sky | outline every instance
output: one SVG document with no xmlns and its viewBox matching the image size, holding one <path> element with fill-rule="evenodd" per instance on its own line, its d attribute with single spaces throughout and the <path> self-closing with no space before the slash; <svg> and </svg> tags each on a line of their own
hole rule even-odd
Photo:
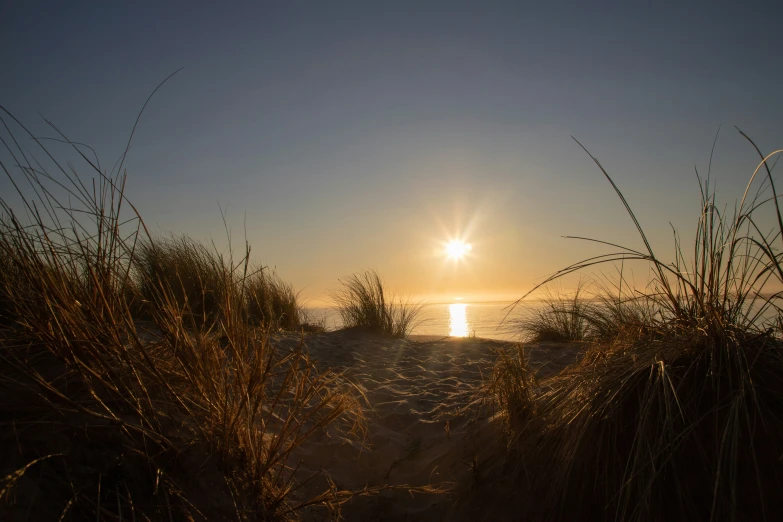
<svg viewBox="0 0 783 522">
<path fill-rule="evenodd" d="M 55 136 L 43 119 L 53 121 L 70 139 L 91 145 L 109 168 L 123 152 L 137 114 L 157 84 L 182 67 L 155 95 L 143 113 L 124 167 L 128 175 L 127 193 L 155 235 L 186 234 L 226 250 L 228 241 L 221 215 L 224 211 L 235 248 L 248 238 L 254 259 L 276 270 L 312 306 L 323 303 L 347 275 L 375 268 L 392 291 L 426 300 L 516 299 L 555 270 L 608 249 L 564 236 L 584 236 L 639 248 L 643 245 L 615 192 L 572 136 L 600 160 L 630 203 L 660 257 L 669 259 L 673 250 L 670 223 L 686 238 L 693 232 L 700 209 L 695 169 L 706 174 L 717 133 L 711 173 L 720 201 L 732 207 L 759 161 L 754 150 L 733 128 L 738 125 L 766 152 L 783 147 L 783 61 L 783 3 L 734 2 L 355 2 L 56 2 L 0 0 L 0 103 L 39 136 Z M 470 255 L 457 262 L 444 256 L 444 242 L 458 238 L 472 243 Z M 74 155 L 53 142 L 50 149 L 60 158 Z M 11 194 L 11 184 L 2 178 L 0 193 Z"/>
</svg>

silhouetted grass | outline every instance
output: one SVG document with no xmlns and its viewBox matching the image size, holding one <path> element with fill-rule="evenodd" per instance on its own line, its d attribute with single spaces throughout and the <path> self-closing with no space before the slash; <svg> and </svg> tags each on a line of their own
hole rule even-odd
<svg viewBox="0 0 783 522">
<path fill-rule="evenodd" d="M 658 259 L 624 196 L 602 168 L 634 222 L 644 245 L 643 251 L 613 246 L 620 250 L 567 267 L 549 280 L 604 262 L 640 260 L 650 263 L 655 278 L 628 316 L 620 306 L 641 296 L 632 290 L 604 304 L 604 332 L 580 361 L 553 377 L 537 382 L 522 356 L 501 356 L 489 392 L 495 396 L 512 433 L 522 479 L 517 492 L 521 518 L 528 520 L 777 520 L 783 516 L 783 500 L 779 493 L 783 480 L 783 376 L 783 343 L 773 325 L 781 322 L 780 294 L 767 291 L 783 282 L 780 243 L 783 239 L 783 224 L 768 160 L 778 152 L 763 157 L 733 215 L 727 217 L 716 207 L 709 177 L 701 183 L 702 210 L 689 263 L 677 239 L 675 260 L 668 264 Z M 766 235 L 761 209 L 769 209 L 774 231 Z M 754 193 L 752 189 L 758 172 L 767 174 Z"/>
<path fill-rule="evenodd" d="M 357 395 L 332 372 L 318 372 L 300 346 L 282 352 L 269 343 L 266 329 L 249 327 L 246 318 L 269 313 L 279 319 L 292 296 L 287 287 L 274 287 L 284 304 L 267 297 L 247 258 L 216 257 L 189 239 L 162 242 L 156 251 L 141 219 L 124 196 L 125 175 L 103 172 L 72 143 L 94 178 L 88 181 L 62 165 L 36 140 L 45 161 L 38 162 L 20 148 L 11 127 L 25 129 L 0 107 L 5 134 L 3 142 L 13 164 L 0 159 L 0 167 L 18 189 L 16 210 L 7 194 L 0 199 L 0 304 L 4 321 L 0 331 L 0 519 L 11 520 L 287 520 L 304 506 L 315 504 L 335 508 L 353 494 L 332 487 L 314 498 L 296 499 L 290 455 L 299 445 L 326 428 L 351 433 L 362 429 L 362 414 Z M 145 323 L 138 322 L 138 311 L 145 313 Z M 254 308 L 271 302 L 271 310 Z"/>
<path fill-rule="evenodd" d="M 219 320 L 225 296 L 230 293 L 239 296 L 238 310 L 248 324 L 265 326 L 269 328 L 295 330 L 301 326 L 301 311 L 294 288 L 263 267 L 233 266 L 224 255 L 186 236 L 148 240 L 139 244 L 136 255 L 135 272 L 140 290 L 146 301 L 152 303 L 157 296 L 164 295 L 173 300 L 169 305 L 188 310 L 194 320 L 201 324 Z"/>
<path fill-rule="evenodd" d="M 629 295 L 623 293 L 621 286 L 620 292 L 609 293 L 604 289 L 599 289 L 597 294 L 590 303 L 588 318 L 590 329 L 589 340 L 595 342 L 610 342 L 616 339 L 629 336 L 633 338 L 648 333 L 655 331 L 657 308 L 655 300 L 644 294 L 640 295 L 633 293 Z"/>
<path fill-rule="evenodd" d="M 522 316 L 510 321 L 510 327 L 521 332 L 523 342 L 550 342 L 611 341 L 622 335 L 636 335 L 640 332 L 654 329 L 656 304 L 644 295 L 627 295 L 607 292 L 605 288 L 600 287 L 591 292 L 590 285 L 585 280 L 581 280 L 572 294 L 554 293 L 550 290 L 541 300 L 542 305 L 523 311 Z"/>
<path fill-rule="evenodd" d="M 542 300 L 542 306 L 529 310 L 520 318 L 514 321 L 515 327 L 522 332 L 524 340 L 528 342 L 557 342 L 584 341 L 591 335 L 589 320 L 592 303 L 584 298 L 583 283 L 580 282 L 572 296 L 558 295 L 548 293 Z"/>
<path fill-rule="evenodd" d="M 0 252 L 0 287 L 6 287 L 12 284 L 18 277 L 14 266 L 10 257 Z M 0 325 L 8 324 L 16 319 L 13 308 L 14 308 L 10 296 L 5 293 L 0 293 Z"/>
<path fill-rule="evenodd" d="M 146 301 L 157 306 L 172 306 L 189 311 L 201 324 L 220 319 L 217 314 L 232 285 L 232 267 L 228 266 L 214 251 L 188 237 L 173 237 L 171 238 L 158 238 L 138 243 L 135 268 L 140 292 Z M 155 303 L 162 295 L 171 300 L 171 303 Z"/>
<path fill-rule="evenodd" d="M 270 324 L 278 328 L 289 330 L 295 330 L 305 327 L 304 315 L 303 310 L 298 301 L 297 294 L 292 285 L 284 281 L 280 277 L 264 268 L 258 268 L 246 280 L 244 290 L 248 319 L 251 323 Z"/>
<path fill-rule="evenodd" d="M 393 297 L 388 296 L 379 275 L 376 271 L 370 270 L 359 274 L 355 274 L 342 281 L 343 287 L 341 291 L 335 292 L 333 296 L 342 319 L 344 327 L 364 327 L 396 337 L 406 337 L 414 327 L 416 318 L 421 309 L 421 305 L 404 302 Z"/>
</svg>

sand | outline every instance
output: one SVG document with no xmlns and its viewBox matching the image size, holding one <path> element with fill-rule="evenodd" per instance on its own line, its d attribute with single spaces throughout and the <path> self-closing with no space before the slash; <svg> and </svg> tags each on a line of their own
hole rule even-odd
<svg viewBox="0 0 783 522">
<path fill-rule="evenodd" d="M 300 466 L 296 476 L 300 481 L 325 468 L 338 489 L 356 489 L 386 485 L 432 486 L 449 492 L 433 494 L 408 491 L 404 488 L 388 489 L 372 495 L 354 498 L 341 507 L 341 514 L 347 521 L 436 520 L 493 520 L 503 516 L 506 506 L 493 502 L 488 493 L 496 489 L 496 482 L 501 480 L 505 445 L 501 422 L 494 421 L 492 408 L 481 400 L 480 386 L 491 373 L 495 360 L 494 350 L 516 348 L 513 343 L 482 339 L 444 338 L 393 339 L 361 330 L 345 330 L 307 336 L 303 341 L 316 365 L 342 372 L 366 394 L 368 427 L 364 441 L 350 441 L 331 433 L 323 433 L 299 447 L 290 464 Z M 575 360 L 580 346 L 548 344 L 525 347 L 530 364 L 543 376 L 558 371 Z M 305 485 L 297 493 L 302 499 L 324 488 L 325 481 L 319 478 Z M 301 513 L 303 520 L 323 520 L 329 515 L 322 507 Z M 276 341 L 282 345 L 298 342 L 295 338 L 285 337 Z"/>
</svg>

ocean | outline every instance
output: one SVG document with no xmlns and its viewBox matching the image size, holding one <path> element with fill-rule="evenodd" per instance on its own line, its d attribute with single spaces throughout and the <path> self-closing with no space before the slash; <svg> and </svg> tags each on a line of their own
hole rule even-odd
<svg viewBox="0 0 783 522">
<path fill-rule="evenodd" d="M 515 331 L 511 322 L 524 309 L 539 304 L 532 300 L 519 305 L 504 321 L 509 310 L 510 302 L 486 302 L 474 303 L 462 302 L 425 304 L 416 319 L 416 324 L 411 335 L 446 336 L 464 337 L 473 336 L 483 338 L 512 341 L 519 341 L 519 332 Z M 323 320 L 327 329 L 337 329 L 343 325 L 337 309 L 322 307 L 320 308 L 307 308 L 306 312 L 310 320 L 317 321 Z"/>
<path fill-rule="evenodd" d="M 462 302 L 425 304 L 416 319 L 412 335 L 468 337 L 473 336 L 483 338 L 510 341 L 520 341 L 520 330 L 514 326 L 514 322 L 533 310 L 546 306 L 546 302 L 542 300 L 532 299 L 523 301 L 510 312 L 511 302 L 482 302 L 476 303 Z M 336 308 L 306 308 L 309 319 L 317 321 L 322 319 L 329 330 L 340 328 L 343 324 Z M 774 309 L 770 308 L 761 317 L 759 324 L 766 323 L 772 326 L 777 315 Z"/>
</svg>

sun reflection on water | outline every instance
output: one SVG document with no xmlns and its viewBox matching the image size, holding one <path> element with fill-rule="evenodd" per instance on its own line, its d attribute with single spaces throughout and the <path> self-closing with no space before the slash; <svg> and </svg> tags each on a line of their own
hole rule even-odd
<svg viewBox="0 0 783 522">
<path fill-rule="evenodd" d="M 449 325 L 450 331 L 449 335 L 455 337 L 464 337 L 468 336 L 469 328 L 466 311 L 467 309 L 467 304 L 460 303 L 449 304 Z"/>
</svg>

